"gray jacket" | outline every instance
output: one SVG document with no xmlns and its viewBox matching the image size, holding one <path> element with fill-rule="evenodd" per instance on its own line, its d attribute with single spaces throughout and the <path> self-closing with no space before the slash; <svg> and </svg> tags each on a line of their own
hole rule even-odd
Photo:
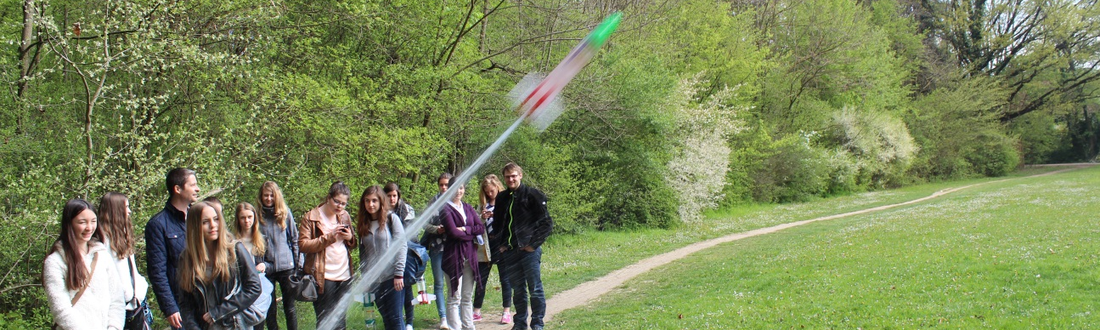
<svg viewBox="0 0 1100 330">
<path fill-rule="evenodd" d="M 292 212 L 288 209 L 285 229 L 281 228 L 276 222 L 274 215 L 262 210 L 264 221 L 260 228 L 263 235 L 266 241 L 266 249 L 263 260 L 268 274 L 294 269 L 299 267 L 298 227 L 294 220 Z"/>
<path fill-rule="evenodd" d="M 386 280 L 390 280 L 394 278 L 403 278 L 407 252 L 407 240 L 399 239 L 404 236 L 404 227 L 399 216 L 392 212 L 387 214 L 388 223 L 386 232 L 380 234 L 367 232 L 367 235 L 360 237 L 359 245 L 360 269 L 364 271 L 372 264 L 382 259 L 382 267 L 393 267 L 393 272 L 383 272 L 381 277 L 369 286 L 372 291 L 379 282 Z M 394 241 L 394 239 L 400 240 L 398 251 L 393 255 L 388 256 L 383 254 L 386 250 Z M 388 260 L 382 258 L 394 258 Z"/>
</svg>

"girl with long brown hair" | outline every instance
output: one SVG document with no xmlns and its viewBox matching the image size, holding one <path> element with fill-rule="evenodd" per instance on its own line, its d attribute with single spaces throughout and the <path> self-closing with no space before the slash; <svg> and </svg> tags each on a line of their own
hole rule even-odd
<svg viewBox="0 0 1100 330">
<path fill-rule="evenodd" d="M 118 282 L 118 276 L 106 247 L 101 243 L 103 235 L 98 229 L 98 220 L 95 209 L 90 203 L 81 199 L 68 200 L 63 209 L 60 224 L 60 233 L 44 261 L 43 276 L 43 285 L 55 324 L 61 329 L 121 329 L 125 315 L 122 288 Z"/>
<path fill-rule="evenodd" d="M 369 266 L 383 267 L 384 271 L 381 276 L 370 284 L 368 291 L 374 294 L 375 302 L 383 319 L 383 323 L 386 330 L 405 330 L 405 325 L 402 310 L 404 303 L 404 270 L 406 258 L 407 241 L 404 237 L 404 226 L 400 217 L 392 212 L 386 195 L 381 186 L 371 186 L 364 191 L 359 200 L 359 212 L 357 216 L 357 223 L 359 242 L 360 270 L 365 272 Z M 398 245 L 400 251 L 394 259 L 388 259 L 387 249 L 392 245 Z"/>
<path fill-rule="evenodd" d="M 99 229 L 103 236 L 103 243 L 107 246 L 118 276 L 118 281 L 123 290 L 123 299 L 126 303 L 126 321 L 128 325 L 133 319 L 138 318 L 147 325 L 151 326 L 151 314 L 147 306 L 146 297 L 149 285 L 146 279 L 139 273 L 135 258 L 133 225 L 131 219 L 131 212 L 128 199 L 125 195 L 115 192 L 108 192 L 100 198 L 98 215 Z"/>
</svg>

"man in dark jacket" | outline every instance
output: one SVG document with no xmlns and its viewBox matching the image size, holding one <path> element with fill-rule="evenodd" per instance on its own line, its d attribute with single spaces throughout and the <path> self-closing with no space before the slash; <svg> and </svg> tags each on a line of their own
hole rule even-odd
<svg viewBox="0 0 1100 330">
<path fill-rule="evenodd" d="M 513 330 L 523 330 L 528 329 L 539 330 L 543 329 L 546 304 L 541 278 L 541 246 L 552 232 L 553 222 L 547 211 L 546 196 L 537 189 L 521 184 L 523 173 L 521 168 L 514 163 L 507 163 L 502 172 L 507 189 L 498 195 L 495 202 L 496 207 L 493 213 L 495 227 L 498 222 L 502 233 L 495 237 L 493 246 L 499 246 L 499 251 L 502 255 L 501 267 L 505 268 L 514 292 L 513 303 L 517 313 L 513 319 Z M 528 294 L 530 294 L 531 320 L 528 324 Z"/>
<path fill-rule="evenodd" d="M 179 256 L 185 249 L 185 226 L 186 212 L 190 204 L 198 200 L 200 190 L 197 184 L 195 172 L 184 168 L 175 168 L 166 174 L 166 186 L 169 193 L 169 198 L 164 208 L 150 219 L 145 228 L 145 238 L 147 246 L 147 269 L 150 282 L 160 307 L 170 325 L 175 329 L 182 328 L 180 309 L 177 303 L 179 292 L 177 273 Z"/>
</svg>

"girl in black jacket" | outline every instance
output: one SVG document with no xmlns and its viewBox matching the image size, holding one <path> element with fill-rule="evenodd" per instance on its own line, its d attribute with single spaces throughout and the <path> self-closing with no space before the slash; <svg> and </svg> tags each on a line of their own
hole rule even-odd
<svg viewBox="0 0 1100 330">
<path fill-rule="evenodd" d="M 206 202 L 200 202 L 189 208 L 186 220 L 186 248 L 180 258 L 179 277 L 181 294 L 179 300 L 182 322 L 185 329 L 247 329 L 253 326 L 245 323 L 239 314 L 252 305 L 261 293 L 261 286 L 252 256 L 242 244 L 234 244 L 227 232 L 223 218 L 213 206 Z"/>
</svg>

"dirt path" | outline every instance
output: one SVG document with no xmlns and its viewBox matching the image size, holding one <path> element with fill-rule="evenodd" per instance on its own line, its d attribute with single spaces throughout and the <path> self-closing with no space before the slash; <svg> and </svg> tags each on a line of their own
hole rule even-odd
<svg viewBox="0 0 1100 330">
<path fill-rule="evenodd" d="M 729 235 L 695 243 L 673 251 L 651 257 L 610 273 L 600 278 L 579 285 L 566 291 L 555 294 L 547 301 L 547 310 L 544 322 L 549 324 L 555 315 L 565 310 L 586 305 L 602 295 L 611 291 L 626 282 L 654 268 L 662 266 L 696 252 L 725 243 L 747 238 L 776 232 L 782 230 L 815 222 L 830 220 L 885 210 L 893 208 L 922 202 L 976 186 L 1005 181 L 1013 179 L 1003 179 L 941 190 L 929 196 L 905 202 L 876 207 L 840 214 L 783 224 Z M 510 329 L 512 325 L 501 325 L 495 322 L 500 316 L 496 313 L 487 313 L 485 320 L 478 323 L 477 327 L 481 329 L 504 330 Z M 1046 166 L 1064 166 L 1068 168 L 1030 176 L 1026 178 L 1051 175 L 1099 164 L 1044 165 Z"/>
</svg>

